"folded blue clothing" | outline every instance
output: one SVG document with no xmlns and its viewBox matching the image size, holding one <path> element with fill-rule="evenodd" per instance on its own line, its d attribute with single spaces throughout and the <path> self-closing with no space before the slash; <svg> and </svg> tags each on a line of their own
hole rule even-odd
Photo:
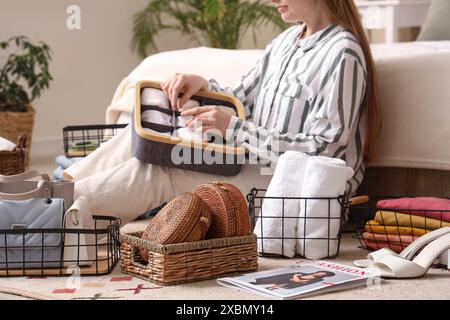
<svg viewBox="0 0 450 320">
<path fill-rule="evenodd" d="M 63 175 L 64 170 L 60 165 L 58 168 L 54 170 L 53 175 L 53 179 L 57 181 L 61 181 L 64 180 L 64 173 Z"/>
<path fill-rule="evenodd" d="M 68 158 L 66 156 L 62 155 L 55 157 L 55 163 L 63 169 L 67 169 L 68 168 L 73 164 L 82 160 L 84 158 L 80 157 Z"/>
</svg>

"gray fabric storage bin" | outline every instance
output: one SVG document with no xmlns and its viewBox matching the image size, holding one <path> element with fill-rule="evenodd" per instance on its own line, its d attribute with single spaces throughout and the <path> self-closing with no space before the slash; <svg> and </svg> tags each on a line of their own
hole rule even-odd
<svg viewBox="0 0 450 320">
<path fill-rule="evenodd" d="M 156 124 L 145 123 L 141 118 L 141 113 L 149 107 L 141 105 L 141 91 L 146 88 L 161 89 L 160 83 L 155 81 L 141 81 L 136 86 L 136 100 L 132 122 L 132 152 L 134 156 L 142 162 L 181 169 L 189 170 L 225 176 L 234 176 L 239 174 L 245 161 L 245 148 L 211 142 L 204 142 L 200 143 L 163 134 L 170 131 L 173 128 Z M 244 109 L 240 100 L 229 95 L 219 93 L 202 91 L 195 94 L 191 99 L 201 102 L 200 104 L 222 105 L 234 109 L 238 117 L 243 120 L 245 119 Z M 178 163 L 172 157 L 173 152 L 181 156 L 177 158 L 189 159 L 189 161 Z M 144 129 L 150 129 L 154 131 L 152 134 Z M 207 163 L 204 159 L 210 159 L 211 163 Z"/>
<path fill-rule="evenodd" d="M 49 204 L 45 198 L 38 198 L 20 201 L 4 200 L 0 200 L 0 269 L 20 269 L 60 267 L 63 254 L 63 240 L 61 233 L 49 233 L 44 230 L 41 232 L 26 232 L 30 229 L 62 229 L 64 216 L 64 200 L 60 198 L 53 198 Z"/>
</svg>

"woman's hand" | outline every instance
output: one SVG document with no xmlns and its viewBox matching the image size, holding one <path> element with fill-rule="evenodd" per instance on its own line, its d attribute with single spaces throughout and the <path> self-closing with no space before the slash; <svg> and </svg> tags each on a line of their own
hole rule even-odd
<svg viewBox="0 0 450 320">
<path fill-rule="evenodd" d="M 202 132 L 204 132 L 212 129 L 219 130 L 221 134 L 225 137 L 226 131 L 229 125 L 232 116 L 236 113 L 230 108 L 222 106 L 217 106 L 209 105 L 207 106 L 203 106 L 190 109 L 181 113 L 182 116 L 194 116 L 186 125 L 189 127 L 193 128 L 196 121 L 200 121 L 202 126 Z"/>
<path fill-rule="evenodd" d="M 171 103 L 173 110 L 177 110 L 181 108 L 192 96 L 200 90 L 208 90 L 208 81 L 202 77 L 197 75 L 189 74 L 183 74 L 177 73 L 165 81 L 161 85 L 162 89 L 169 99 Z M 179 99 L 179 93 L 184 92 L 183 96 Z"/>
</svg>

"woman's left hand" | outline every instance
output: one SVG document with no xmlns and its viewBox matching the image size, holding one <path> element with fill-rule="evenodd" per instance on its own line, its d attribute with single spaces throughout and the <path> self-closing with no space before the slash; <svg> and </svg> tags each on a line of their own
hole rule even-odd
<svg viewBox="0 0 450 320">
<path fill-rule="evenodd" d="M 211 105 L 206 106 L 196 107 L 185 111 L 180 114 L 183 116 L 194 116 L 187 124 L 187 126 L 193 128 L 195 121 L 200 121 L 202 126 L 202 132 L 204 132 L 212 129 L 219 130 L 224 137 L 232 116 L 235 114 L 233 110 L 227 107 Z"/>
</svg>

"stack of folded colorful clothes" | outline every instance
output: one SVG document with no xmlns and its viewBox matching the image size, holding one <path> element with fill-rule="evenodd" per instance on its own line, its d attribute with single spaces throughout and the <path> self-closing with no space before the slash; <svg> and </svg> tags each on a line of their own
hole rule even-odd
<svg viewBox="0 0 450 320">
<path fill-rule="evenodd" d="M 64 170 L 68 168 L 73 164 L 82 160 L 84 158 L 82 157 L 77 157 L 69 158 L 63 155 L 62 155 L 55 157 L 55 162 L 58 167 L 58 168 L 54 170 L 53 175 L 53 179 L 59 181 L 64 179 L 63 174 Z"/>
<path fill-rule="evenodd" d="M 404 198 L 389 200 L 381 200 L 377 202 L 377 212 L 374 219 L 367 222 L 365 226 L 365 232 L 363 233 L 364 243 L 368 249 L 377 250 L 383 248 L 389 248 L 398 253 L 408 246 L 412 241 L 425 234 L 439 228 L 446 227 L 450 227 L 450 200 L 430 197 L 418 197 L 416 198 Z"/>
</svg>

